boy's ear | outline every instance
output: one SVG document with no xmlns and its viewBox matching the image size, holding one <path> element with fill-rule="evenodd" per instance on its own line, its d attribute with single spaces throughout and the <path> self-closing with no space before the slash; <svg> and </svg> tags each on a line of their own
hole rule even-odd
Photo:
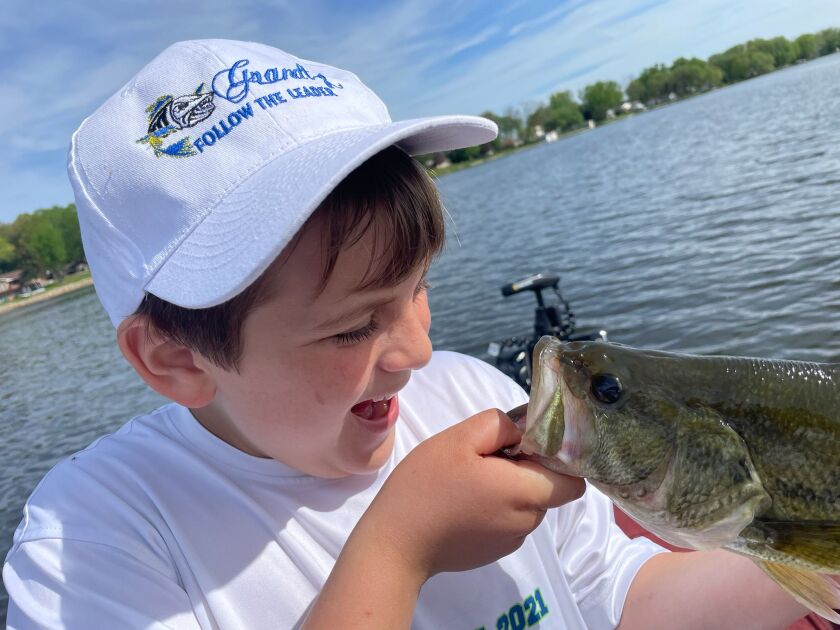
<svg viewBox="0 0 840 630">
<path fill-rule="evenodd" d="M 154 390 L 163 396 L 186 407 L 197 408 L 205 406 L 213 400 L 216 390 L 215 382 L 211 375 L 205 368 L 206 362 L 196 361 L 195 352 L 184 346 L 171 341 L 148 325 L 148 319 L 141 315 L 125 318 L 119 325 L 117 331 L 118 344 L 122 353 L 144 381 Z"/>
</svg>

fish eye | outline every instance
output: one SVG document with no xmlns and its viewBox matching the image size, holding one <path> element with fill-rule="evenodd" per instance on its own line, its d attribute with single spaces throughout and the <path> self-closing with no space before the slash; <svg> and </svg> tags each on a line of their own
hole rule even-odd
<svg viewBox="0 0 840 630">
<path fill-rule="evenodd" d="M 613 404 L 620 400 L 623 392 L 620 380 L 615 376 L 611 374 L 598 374 L 592 377 L 591 386 L 591 392 L 594 398 L 598 401 L 605 404 Z"/>
</svg>

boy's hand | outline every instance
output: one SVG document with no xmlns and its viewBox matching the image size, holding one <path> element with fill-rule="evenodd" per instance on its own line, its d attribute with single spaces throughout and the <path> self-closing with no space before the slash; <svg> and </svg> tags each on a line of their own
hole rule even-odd
<svg viewBox="0 0 840 630">
<path fill-rule="evenodd" d="M 585 490 L 584 480 L 554 473 L 532 462 L 507 460 L 492 453 L 519 442 L 521 434 L 509 417 L 498 410 L 489 410 L 476 415 L 421 443 L 396 467 L 351 534 L 317 600 L 310 610 L 303 628 L 409 628 L 417 598 L 424 582 L 437 572 L 469 570 L 491 562 L 516 550 L 543 518 L 547 509 L 579 498 Z"/>
<path fill-rule="evenodd" d="M 499 410 L 489 410 L 480 413 L 421 443 L 394 470 L 360 522 L 353 536 L 370 536 L 378 553 L 388 553 L 422 582 L 438 572 L 467 570 L 484 565 L 509 554 L 521 546 L 526 536 L 538 526 L 548 508 L 559 506 L 582 496 L 585 486 L 583 479 L 556 474 L 532 462 L 507 460 L 492 454 L 519 442 L 521 434 L 509 417 Z"/>
</svg>

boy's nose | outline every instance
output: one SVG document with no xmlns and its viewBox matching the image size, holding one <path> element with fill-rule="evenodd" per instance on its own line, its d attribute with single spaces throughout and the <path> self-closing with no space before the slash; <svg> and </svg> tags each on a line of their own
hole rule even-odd
<svg viewBox="0 0 840 630">
<path fill-rule="evenodd" d="M 418 369 L 428 363 L 431 359 L 432 347 L 431 341 L 428 335 L 429 321 L 428 314 L 416 313 L 412 307 L 411 312 L 407 314 L 398 321 L 387 338 L 386 346 L 380 355 L 378 365 L 382 370 L 390 372 L 397 372 L 410 369 Z"/>
</svg>

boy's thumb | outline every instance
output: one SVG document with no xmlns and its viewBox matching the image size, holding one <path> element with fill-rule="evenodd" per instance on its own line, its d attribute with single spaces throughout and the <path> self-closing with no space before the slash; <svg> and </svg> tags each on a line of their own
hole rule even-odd
<svg viewBox="0 0 840 630">
<path fill-rule="evenodd" d="M 481 412 L 465 420 L 459 427 L 465 431 L 465 438 L 469 440 L 476 452 L 482 455 L 489 455 L 503 448 L 518 444 L 522 434 L 510 417 L 498 409 L 491 409 Z"/>
</svg>

